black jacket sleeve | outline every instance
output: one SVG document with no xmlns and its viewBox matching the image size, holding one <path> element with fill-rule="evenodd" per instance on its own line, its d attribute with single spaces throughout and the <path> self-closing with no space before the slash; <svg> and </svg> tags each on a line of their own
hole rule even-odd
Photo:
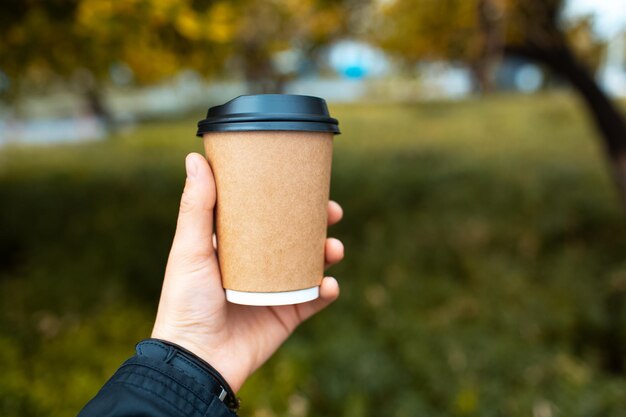
<svg viewBox="0 0 626 417">
<path fill-rule="evenodd" d="M 78 417 L 127 417 L 131 416 L 152 417 L 178 416 L 193 417 L 235 417 L 238 403 L 234 394 L 226 382 L 218 372 L 204 361 L 185 349 L 171 343 L 155 339 L 149 339 L 139 343 L 136 347 L 136 355 L 125 362 L 80 413 Z"/>
</svg>

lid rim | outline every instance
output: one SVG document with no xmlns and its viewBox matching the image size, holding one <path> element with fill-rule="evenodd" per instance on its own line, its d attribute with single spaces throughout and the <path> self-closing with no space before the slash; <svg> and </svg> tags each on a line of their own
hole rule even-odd
<svg viewBox="0 0 626 417">
<path fill-rule="evenodd" d="M 208 117 L 197 124 L 204 124 L 231 123 L 275 121 L 296 122 L 296 121 L 332 124 L 338 125 L 338 120 L 329 116 L 317 115 L 292 114 L 280 113 L 273 113 L 264 115 L 259 113 L 241 113 L 242 117 L 235 114 L 231 116 L 221 117 Z"/>
<path fill-rule="evenodd" d="M 204 124 L 202 125 L 198 124 L 198 128 L 196 136 L 202 137 L 204 133 L 231 132 L 269 131 L 296 131 L 327 133 L 331 133 L 336 135 L 341 133 L 337 125 L 324 123 L 311 122 L 275 121 L 264 121 L 260 122 L 219 123 Z"/>
<path fill-rule="evenodd" d="M 325 100 L 318 97 L 301 95 L 262 94 L 239 96 L 223 104 L 209 108 L 205 119 L 198 122 L 197 137 L 207 132 L 260 131 L 280 130 L 326 132 L 340 134 L 338 120 L 330 116 Z"/>
</svg>

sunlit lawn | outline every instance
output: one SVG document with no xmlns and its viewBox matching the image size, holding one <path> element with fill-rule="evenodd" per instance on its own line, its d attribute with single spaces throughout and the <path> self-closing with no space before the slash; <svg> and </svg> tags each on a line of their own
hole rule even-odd
<svg viewBox="0 0 626 417">
<path fill-rule="evenodd" d="M 574 97 L 557 94 L 525 97 L 506 96 L 452 103 L 436 102 L 413 105 L 331 105 L 344 133 L 336 138 L 331 196 L 345 206 L 345 220 L 329 232 L 345 241 L 348 258 L 329 272 L 340 280 L 343 296 L 331 308 L 305 325 L 241 391 L 243 416 L 621 416 L 626 411 L 626 375 L 611 374 L 609 363 L 618 338 L 626 338 L 623 303 L 626 291 L 626 223 L 610 184 L 595 132 Z M 63 416 L 75 414 L 133 350 L 134 343 L 149 335 L 184 178 L 183 157 L 188 151 L 202 151 L 195 133 L 195 119 L 144 125 L 100 143 L 52 147 L 13 148 L 0 151 L 0 416 Z"/>
</svg>

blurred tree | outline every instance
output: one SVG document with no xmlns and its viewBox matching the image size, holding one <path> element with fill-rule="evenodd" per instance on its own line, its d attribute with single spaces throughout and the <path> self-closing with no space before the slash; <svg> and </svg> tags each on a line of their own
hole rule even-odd
<svg viewBox="0 0 626 417">
<path fill-rule="evenodd" d="M 598 42 L 592 38 L 589 19 L 582 19 L 566 29 L 561 20 L 564 0 L 393 0 L 377 3 L 382 17 L 373 28 L 375 41 L 385 49 L 396 54 L 407 63 L 429 60 L 462 61 L 468 63 L 481 90 L 489 91 L 495 65 L 503 54 L 516 55 L 538 62 L 569 82 L 584 100 L 601 134 L 613 177 L 623 202 L 626 207 L 626 123 L 622 114 L 596 83 L 587 65 L 597 66 L 600 54 Z"/>
<path fill-rule="evenodd" d="M 595 80 L 592 74 L 570 45 L 560 23 L 560 16 L 564 4 L 564 0 L 510 0 L 507 15 L 508 27 L 504 53 L 516 55 L 539 62 L 569 82 L 584 100 L 603 138 L 603 146 L 608 159 L 611 173 L 625 207 L 626 207 L 626 121 L 618 108 L 603 91 Z M 608 371 L 621 374 L 626 371 L 625 355 L 626 351 L 626 342 L 623 337 L 622 330 L 624 323 L 621 306 L 624 301 L 623 293 L 611 293 L 604 302 L 609 320 L 604 337 L 605 366 Z"/>
<path fill-rule="evenodd" d="M 484 0 L 397 0 L 379 3 L 379 14 L 382 18 L 372 27 L 374 41 L 385 49 L 397 55 L 409 65 L 426 60 L 461 62 L 468 63 L 481 89 L 489 89 L 490 83 L 484 58 L 495 56 L 490 51 L 499 47 L 499 37 L 493 34 L 500 26 L 493 23 L 493 14 L 498 12 L 490 7 L 491 3 Z M 481 26 L 488 26 L 489 30 L 481 30 Z M 481 8 L 482 12 L 477 14 L 477 8 Z"/>
<path fill-rule="evenodd" d="M 611 173 L 620 193 L 623 202 L 626 207 L 626 122 L 619 110 L 602 90 L 595 80 L 591 72 L 572 47 L 560 21 L 564 0 L 510 0 L 505 9 L 506 37 L 504 47 L 504 53 L 516 55 L 539 62 L 569 82 L 584 100 L 603 138 L 603 144 L 610 163 Z M 571 33 L 573 38 L 583 32 L 580 26 Z M 580 42 L 576 45 L 586 46 L 587 42 Z"/>
<path fill-rule="evenodd" d="M 592 34 L 589 19 L 582 19 L 566 29 L 561 19 L 565 0 L 391 0 L 377 3 L 382 18 L 373 26 L 375 39 L 383 48 L 396 54 L 406 62 L 413 63 L 423 60 L 463 61 L 469 64 L 481 89 L 487 92 L 495 64 L 504 55 L 516 55 L 539 63 L 570 83 L 583 99 L 601 135 L 611 174 L 623 203 L 626 208 L 626 123 L 618 108 L 600 88 L 587 66 L 598 66 L 600 49 Z M 622 338 L 623 313 L 616 314 L 616 306 L 623 304 L 624 298 L 613 296 L 607 298 L 606 309 L 610 318 L 605 337 L 606 369 L 616 373 L 623 373 L 626 369 L 624 354 L 626 343 Z"/>
<path fill-rule="evenodd" d="M 248 82 L 250 91 L 259 93 L 282 92 L 285 83 L 298 70 L 297 65 L 302 58 L 316 62 L 320 48 L 347 33 L 350 11 L 359 2 L 352 0 L 275 0 L 271 1 L 233 0 L 228 2 L 232 15 L 233 28 L 224 39 L 225 45 L 228 49 L 232 64 L 238 66 Z"/>
<path fill-rule="evenodd" d="M 123 63 L 132 70 L 134 80 L 139 83 L 150 83 L 172 74 L 184 67 L 192 67 L 207 73 L 217 68 L 223 55 L 219 55 L 220 49 L 210 47 L 226 28 L 222 23 L 222 9 L 216 2 L 206 2 L 204 14 L 195 13 L 190 0 L 128 0 L 119 2 L 108 0 L 75 0 L 31 1 L 11 0 L 0 3 L 0 67 L 14 83 L 13 95 L 28 94 L 34 89 L 45 89 L 58 82 L 66 86 L 69 80 L 84 94 L 89 108 L 106 121 L 111 121 L 101 94 L 101 85 L 107 81 L 111 65 Z"/>
<path fill-rule="evenodd" d="M 101 85 L 107 82 L 111 66 L 120 65 L 131 70 L 135 83 L 151 83 L 172 75 L 184 68 L 194 69 L 206 76 L 225 70 L 243 75 L 254 92 L 280 92 L 284 83 L 297 69 L 295 63 L 302 57 L 314 58 L 322 46 L 346 32 L 350 8 L 359 3 L 354 0 L 276 0 L 261 2 L 253 0 L 54 0 L 48 1 L 26 0 L 8 0 L 0 3 L 0 67 L 14 83 L 13 93 L 17 94 L 29 88 L 46 88 L 56 81 L 63 82 L 70 80 L 82 90 L 91 109 L 106 120 L 110 119 L 101 95 Z M 286 52 L 282 60 L 277 59 L 279 52 Z"/>
</svg>

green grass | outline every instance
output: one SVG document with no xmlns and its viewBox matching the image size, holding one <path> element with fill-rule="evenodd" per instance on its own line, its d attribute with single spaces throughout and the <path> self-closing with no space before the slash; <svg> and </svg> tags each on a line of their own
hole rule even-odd
<svg viewBox="0 0 626 417">
<path fill-rule="evenodd" d="M 481 100 L 400 105 L 330 106 L 344 133 L 336 139 L 331 196 L 343 204 L 346 218 L 329 232 L 346 242 L 346 260 L 329 271 L 341 282 L 342 295 L 335 305 L 303 326 L 242 390 L 242 416 L 626 416 L 626 375 L 611 373 L 608 364 L 615 337 L 626 338 L 623 306 L 626 293 L 626 222 L 607 175 L 599 142 L 581 106 L 569 95 L 499 96 Z M 146 125 L 101 143 L 52 147 L 13 148 L 0 151 L 0 416 L 74 415 L 132 351 L 134 343 L 149 335 L 184 178 L 183 155 L 201 147 L 194 135 L 195 120 Z"/>
</svg>

